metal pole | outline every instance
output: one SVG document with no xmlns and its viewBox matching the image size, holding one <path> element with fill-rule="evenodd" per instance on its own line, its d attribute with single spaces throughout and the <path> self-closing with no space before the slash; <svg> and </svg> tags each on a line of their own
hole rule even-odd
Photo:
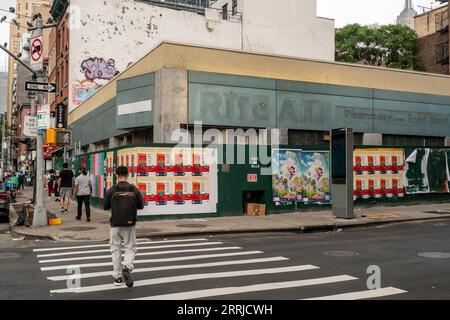
<svg viewBox="0 0 450 320">
<path fill-rule="evenodd" d="M 43 142 L 43 133 L 39 132 L 37 137 L 36 150 L 36 177 L 35 181 L 36 185 L 36 199 L 34 207 L 33 222 L 33 226 L 43 226 L 48 224 L 47 212 L 44 206 L 44 192 L 43 188 L 44 180 L 44 165 Z M 43 22 L 41 18 L 36 18 L 36 36 L 42 36 Z M 36 72 L 38 82 L 43 82 L 43 69 L 41 69 Z M 44 100 L 43 93 L 39 92 L 37 95 L 37 104 L 43 104 Z M 36 105 L 33 109 L 35 117 L 37 115 Z"/>
</svg>

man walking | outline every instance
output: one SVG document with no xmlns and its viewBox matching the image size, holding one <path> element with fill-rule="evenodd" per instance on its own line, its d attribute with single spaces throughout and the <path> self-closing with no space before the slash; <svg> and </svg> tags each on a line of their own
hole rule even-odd
<svg viewBox="0 0 450 320">
<path fill-rule="evenodd" d="M 18 189 L 23 191 L 24 189 L 24 187 L 25 175 L 23 171 L 20 171 L 18 176 L 18 180 L 19 184 Z"/>
<path fill-rule="evenodd" d="M 110 244 L 112 256 L 114 284 L 117 286 L 123 285 L 123 281 L 128 287 L 132 287 L 134 283 L 131 274 L 134 268 L 133 263 L 137 251 L 136 240 L 136 230 L 135 226 L 137 219 L 137 210 L 143 209 L 144 205 L 141 194 L 137 188 L 127 182 L 128 175 L 128 171 L 127 167 L 121 166 L 116 169 L 116 174 L 118 182 L 115 186 L 111 187 L 106 193 L 103 206 L 104 210 L 111 210 L 110 228 Z M 122 266 L 122 248 L 124 251 L 124 261 Z"/>
<path fill-rule="evenodd" d="M 71 196 L 72 197 L 74 181 L 74 175 L 72 171 L 73 170 L 68 169 L 68 163 L 64 163 L 63 165 L 63 169 L 60 174 L 58 182 L 58 189 L 61 201 L 61 213 L 68 213 L 68 208 L 70 200 Z"/>
<path fill-rule="evenodd" d="M 87 222 L 90 222 L 90 197 L 92 193 L 92 184 L 85 168 L 81 168 L 81 174 L 75 180 L 75 186 L 74 195 L 76 195 L 77 200 L 78 208 L 76 220 L 81 220 L 82 212 L 82 206 L 84 202 Z"/>
</svg>

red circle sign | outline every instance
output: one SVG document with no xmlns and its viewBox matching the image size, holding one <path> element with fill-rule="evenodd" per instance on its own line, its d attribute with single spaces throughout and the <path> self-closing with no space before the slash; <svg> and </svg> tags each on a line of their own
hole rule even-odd
<svg viewBox="0 0 450 320">
<path fill-rule="evenodd" d="M 43 45 L 40 39 L 38 38 L 34 40 L 33 41 L 31 45 L 31 57 L 34 62 L 37 62 L 42 56 L 43 49 Z"/>
</svg>

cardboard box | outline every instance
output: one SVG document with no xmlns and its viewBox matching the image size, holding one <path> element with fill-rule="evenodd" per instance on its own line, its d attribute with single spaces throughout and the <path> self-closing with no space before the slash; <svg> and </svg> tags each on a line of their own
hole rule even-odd
<svg viewBox="0 0 450 320">
<path fill-rule="evenodd" d="M 265 216 L 266 205 L 265 204 L 251 203 L 246 203 L 245 207 L 245 211 L 244 214 L 248 216 Z"/>
</svg>

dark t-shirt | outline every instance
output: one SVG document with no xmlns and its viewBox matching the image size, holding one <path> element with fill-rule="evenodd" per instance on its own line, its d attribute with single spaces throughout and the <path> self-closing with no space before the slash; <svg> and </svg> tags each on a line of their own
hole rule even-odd
<svg viewBox="0 0 450 320">
<path fill-rule="evenodd" d="M 71 170 L 65 169 L 60 172 L 61 183 L 60 187 L 63 188 L 72 188 L 72 184 L 74 176 L 73 172 Z"/>
</svg>

